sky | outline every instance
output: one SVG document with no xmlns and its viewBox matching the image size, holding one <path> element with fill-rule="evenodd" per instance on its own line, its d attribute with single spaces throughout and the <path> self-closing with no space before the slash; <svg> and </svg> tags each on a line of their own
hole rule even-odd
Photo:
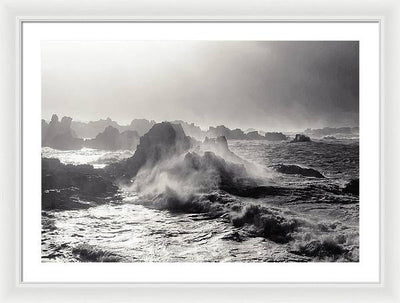
<svg viewBox="0 0 400 303">
<path fill-rule="evenodd" d="M 322 127 L 357 126 L 359 121 L 359 43 L 354 41 L 135 41 L 46 41 L 41 44 L 42 84 L 42 117 L 48 121 L 54 112 L 60 117 L 66 115 L 80 121 L 87 121 L 110 117 L 121 124 L 128 124 L 133 118 L 143 118 L 159 121 L 178 119 L 194 123 L 206 129 L 210 126 L 223 125 L 232 128 L 240 127 L 244 130 L 251 128 L 267 131 L 286 131 Z"/>
</svg>

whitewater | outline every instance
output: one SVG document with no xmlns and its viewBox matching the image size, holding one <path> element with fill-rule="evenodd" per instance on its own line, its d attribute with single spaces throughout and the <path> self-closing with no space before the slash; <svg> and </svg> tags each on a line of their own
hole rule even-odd
<svg viewBox="0 0 400 303">
<path fill-rule="evenodd" d="M 324 262 L 328 261 L 347 262 L 359 262 L 359 196 L 339 192 L 350 180 L 359 178 L 359 142 L 357 138 L 345 139 L 316 140 L 305 143 L 299 143 L 240 140 L 227 141 L 231 152 L 263 171 L 263 176 L 268 185 L 290 189 L 290 194 L 244 197 L 226 193 L 216 190 L 211 193 L 223 211 L 195 211 L 191 209 L 175 209 L 169 205 L 162 208 L 159 200 L 149 202 L 132 186 L 120 186 L 121 199 L 86 209 L 70 210 L 42 210 L 42 262 Z M 90 149 L 59 151 L 47 147 L 42 149 L 42 158 L 56 158 L 65 164 L 89 164 L 101 169 L 112 163 L 116 163 L 133 155 L 135 151 L 106 151 Z M 317 178 L 296 174 L 279 173 L 274 169 L 281 164 L 291 164 L 314 169 L 321 173 L 325 178 Z M 272 227 L 266 232 L 265 225 Z"/>
</svg>

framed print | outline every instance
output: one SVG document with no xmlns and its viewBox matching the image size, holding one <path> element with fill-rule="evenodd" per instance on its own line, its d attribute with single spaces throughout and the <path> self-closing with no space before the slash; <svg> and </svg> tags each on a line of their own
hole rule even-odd
<svg viewBox="0 0 400 303">
<path fill-rule="evenodd" d="M 398 163 L 386 156 L 387 141 L 395 109 L 387 97 L 393 76 L 386 67 L 393 54 L 384 47 L 389 34 L 387 19 L 380 16 L 361 18 L 167 18 L 25 17 L 9 12 L 17 21 L 3 20 L 15 33 L 5 36 L 16 43 L 5 55 L 13 53 L 15 81 L 6 80 L 15 89 L 12 103 L 5 110 L 16 109 L 5 121 L 13 121 L 14 146 L 8 166 L 15 165 L 15 180 L 6 179 L 3 183 L 15 188 L 13 210 L 14 261 L 3 268 L 12 270 L 14 279 L 3 284 L 9 298 L 24 301 L 33 296 L 42 301 L 38 288 L 47 292 L 49 300 L 72 300 L 86 294 L 92 299 L 123 300 L 148 298 L 155 286 L 160 291 L 155 299 L 177 300 L 208 292 L 201 300 L 224 302 L 228 293 L 237 301 L 272 299 L 281 301 L 293 296 L 300 301 L 319 300 L 326 292 L 334 300 L 349 301 L 356 292 L 361 300 L 377 301 L 385 295 L 389 301 L 399 300 L 395 286 L 397 261 L 394 235 L 385 234 L 399 225 L 393 219 L 399 207 L 392 204 L 394 167 L 386 171 L 387 161 Z"/>
<path fill-rule="evenodd" d="M 379 283 L 379 186 L 379 155 L 379 22 L 345 23 L 192 22 L 184 25 L 178 22 L 66 23 L 23 22 L 22 26 L 23 128 L 23 195 L 42 203 L 22 202 L 22 281 L 29 283 L 41 282 L 216 283 L 294 283 L 298 282 L 329 283 Z M 368 162 L 369 174 L 361 174 Z M 206 275 L 211 270 L 215 272 L 211 278 Z M 34 123 L 34 116 L 42 123 Z"/>
</svg>

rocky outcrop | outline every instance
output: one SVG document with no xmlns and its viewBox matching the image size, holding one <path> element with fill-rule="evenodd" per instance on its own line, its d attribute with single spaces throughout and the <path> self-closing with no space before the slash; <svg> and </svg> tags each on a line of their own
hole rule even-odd
<svg viewBox="0 0 400 303">
<path fill-rule="evenodd" d="M 106 150 L 134 150 L 139 142 L 139 134 L 135 131 L 128 130 L 121 133 L 115 128 L 111 126 L 107 126 L 103 132 L 99 134 L 93 139 L 85 140 L 84 145 L 85 146 L 90 148 Z"/>
<path fill-rule="evenodd" d="M 57 115 L 53 115 L 48 125 L 43 119 L 42 122 L 42 146 L 49 147 L 56 149 L 63 150 L 68 150 L 81 149 L 83 144 L 83 140 L 75 137 L 77 136 L 71 128 L 72 118 L 68 117 L 63 117 L 60 122 Z"/>
<path fill-rule="evenodd" d="M 246 134 L 247 140 L 264 140 L 266 139 L 265 136 L 260 135 L 258 131 L 252 131 Z"/>
<path fill-rule="evenodd" d="M 288 139 L 288 137 L 282 133 L 280 132 L 267 132 L 265 135 L 265 139 L 269 141 L 284 141 Z"/>
<path fill-rule="evenodd" d="M 246 134 L 241 130 L 240 129 L 236 129 L 232 130 L 222 125 L 215 127 L 209 127 L 209 129 L 207 132 L 207 136 L 212 138 L 224 136 L 227 140 L 246 140 L 247 138 Z"/>
<path fill-rule="evenodd" d="M 347 193 L 355 195 L 359 195 L 359 179 L 354 179 L 347 183 L 346 185 L 343 189 L 343 193 Z"/>
<path fill-rule="evenodd" d="M 42 158 L 42 210 L 55 209 L 77 209 L 88 208 L 92 206 L 107 202 L 117 198 L 118 187 L 112 181 L 110 177 L 104 171 L 95 169 L 90 165 L 64 165 L 57 159 Z"/>
<path fill-rule="evenodd" d="M 310 168 L 306 168 L 296 165 L 288 165 L 280 164 L 275 167 L 275 171 L 285 174 L 293 174 L 300 175 L 308 177 L 321 178 L 325 178 L 321 173 L 314 169 Z"/>
<path fill-rule="evenodd" d="M 181 154 L 186 151 L 192 146 L 193 142 L 190 137 L 186 136 L 181 125 L 174 124 L 167 122 L 162 122 L 154 125 L 145 135 L 140 138 L 140 142 L 136 150 L 134 155 L 130 158 L 117 164 L 111 165 L 106 169 L 118 178 L 129 179 L 136 175 L 140 168 L 146 165 L 152 167 L 158 162 L 169 157 Z"/>
<path fill-rule="evenodd" d="M 309 142 L 311 141 L 310 137 L 307 136 L 302 134 L 296 134 L 294 139 L 291 141 L 292 143 L 303 142 Z"/>
<path fill-rule="evenodd" d="M 139 135 L 140 136 L 142 136 L 148 132 L 156 123 L 156 122 L 152 120 L 150 121 L 146 119 L 135 119 L 133 120 L 132 120 L 129 126 L 129 129 L 132 130 L 136 131 Z"/>
<path fill-rule="evenodd" d="M 102 119 L 95 121 L 86 122 L 72 121 L 71 128 L 74 130 L 78 137 L 83 138 L 95 138 L 98 134 L 102 132 L 109 126 L 111 126 L 117 129 L 121 132 L 127 129 L 123 126 L 120 126 L 117 122 L 112 120 L 111 118 L 106 118 L 108 119 Z"/>
<path fill-rule="evenodd" d="M 190 123 L 190 124 L 184 121 L 180 120 L 174 120 L 176 121 L 171 121 L 172 124 L 180 124 L 182 127 L 186 135 L 194 138 L 197 140 L 204 140 L 204 139 L 206 136 L 206 132 L 204 131 L 198 126 L 193 123 Z"/>
</svg>

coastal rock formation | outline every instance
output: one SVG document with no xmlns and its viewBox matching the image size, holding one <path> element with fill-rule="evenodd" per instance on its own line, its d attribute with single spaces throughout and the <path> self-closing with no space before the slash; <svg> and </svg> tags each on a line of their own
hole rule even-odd
<svg viewBox="0 0 400 303">
<path fill-rule="evenodd" d="M 264 140 L 266 139 L 265 136 L 260 135 L 258 131 L 252 131 L 248 133 L 247 132 L 246 136 L 248 140 Z"/>
<path fill-rule="evenodd" d="M 111 126 L 117 129 L 121 132 L 122 131 L 126 129 L 122 126 L 121 126 L 115 121 L 108 117 L 107 119 L 102 119 L 95 121 L 86 122 L 72 121 L 71 128 L 74 130 L 78 137 L 83 138 L 92 138 L 96 137 L 99 133 L 103 132 L 108 126 Z"/>
<path fill-rule="evenodd" d="M 288 165 L 280 164 L 275 167 L 276 171 L 281 173 L 288 174 L 295 174 L 310 177 L 321 178 L 325 178 L 321 173 L 314 169 L 310 168 L 304 168 L 300 166 L 296 165 Z"/>
<path fill-rule="evenodd" d="M 118 191 L 118 186 L 114 185 L 109 176 L 101 170 L 96 170 L 90 165 L 64 165 L 58 159 L 42 158 L 42 210 L 55 209 L 77 209 L 86 208 L 109 201 L 113 198 L 115 199 Z"/>
<path fill-rule="evenodd" d="M 67 150 L 81 149 L 83 144 L 83 140 L 75 137 L 77 136 L 71 128 L 72 118 L 68 117 L 63 117 L 60 122 L 57 115 L 53 115 L 49 124 L 42 120 L 42 146 L 54 148 L 54 149 Z"/>
<path fill-rule="evenodd" d="M 228 140 L 246 140 L 247 138 L 246 134 L 241 130 L 240 129 L 236 129 L 232 130 L 222 125 L 215 127 L 209 127 L 209 129 L 207 132 L 207 136 L 213 138 L 223 136 Z"/>
<path fill-rule="evenodd" d="M 182 127 L 186 135 L 194 138 L 197 140 L 204 140 L 204 139 L 206 136 L 206 132 L 202 130 L 198 125 L 197 127 L 194 123 L 190 123 L 190 124 L 184 121 L 180 120 L 177 120 L 173 121 L 169 121 L 173 124 L 180 124 Z"/>
<path fill-rule="evenodd" d="M 146 165 L 150 167 L 154 166 L 158 162 L 169 157 L 181 154 L 186 151 L 191 147 L 193 142 L 191 138 L 185 135 L 181 125 L 169 123 L 170 122 L 162 122 L 154 125 L 145 135 L 140 138 L 140 142 L 133 156 L 126 160 L 108 167 L 108 170 L 116 176 L 128 179 L 136 175 L 140 168 Z"/>
<path fill-rule="evenodd" d="M 269 141 L 284 141 L 288 139 L 288 137 L 280 132 L 269 132 L 265 133 L 265 139 Z"/>
<path fill-rule="evenodd" d="M 129 126 L 129 129 L 135 131 L 140 135 L 138 136 L 142 136 L 148 132 L 156 123 L 156 122 L 152 120 L 150 121 L 146 119 L 136 119 L 132 120 Z"/>
<path fill-rule="evenodd" d="M 130 150 L 135 149 L 139 141 L 139 134 L 135 131 L 128 130 L 121 133 L 115 128 L 111 126 L 107 126 L 103 132 L 99 134 L 93 139 L 85 140 L 84 145 L 90 148 L 106 150 Z"/>
<path fill-rule="evenodd" d="M 295 138 L 291 141 L 292 143 L 301 142 L 309 142 L 311 141 L 310 137 L 307 136 L 302 134 L 296 134 Z"/>
<path fill-rule="evenodd" d="M 355 195 L 359 195 L 359 179 L 354 179 L 347 183 L 343 190 L 344 193 L 347 193 Z"/>
</svg>

